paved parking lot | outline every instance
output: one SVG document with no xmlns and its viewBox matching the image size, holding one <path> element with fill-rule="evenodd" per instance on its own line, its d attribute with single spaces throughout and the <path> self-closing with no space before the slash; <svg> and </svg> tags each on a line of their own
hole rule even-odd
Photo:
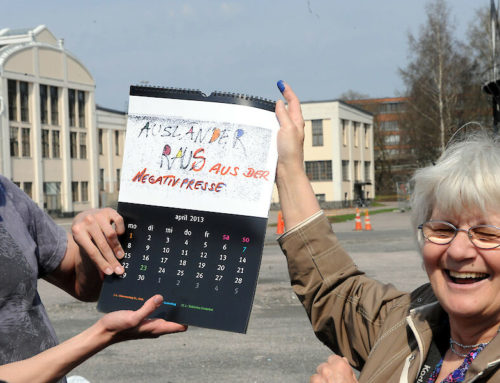
<svg viewBox="0 0 500 383">
<path fill-rule="evenodd" d="M 331 352 L 315 338 L 304 310 L 291 290 L 285 259 L 275 241 L 275 227 L 269 227 L 254 304 L 247 334 L 243 335 L 192 327 L 186 333 L 169 335 L 155 340 L 143 340 L 114 345 L 95 356 L 76 369 L 73 374 L 84 376 L 93 383 L 104 382 L 130 383 L 143 382 L 153 383 L 216 382 L 227 383 L 248 382 L 307 382 L 317 365 L 326 359 Z M 369 276 L 393 284 L 403 290 L 408 291 L 427 281 L 412 236 L 408 213 L 396 212 L 371 215 L 372 231 L 354 232 L 354 221 L 333 225 L 340 239 L 357 263 Z M 100 317 L 93 304 L 81 303 L 41 281 L 41 294 L 60 339 L 64 340 L 89 326 Z"/>
</svg>

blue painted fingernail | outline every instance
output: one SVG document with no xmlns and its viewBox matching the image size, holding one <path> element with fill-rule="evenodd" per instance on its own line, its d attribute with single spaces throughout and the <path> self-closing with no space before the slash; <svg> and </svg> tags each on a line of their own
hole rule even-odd
<svg viewBox="0 0 500 383">
<path fill-rule="evenodd" d="M 277 87 L 278 87 L 281 93 L 283 93 L 285 89 L 285 85 L 283 81 L 284 80 L 279 80 L 277 83 Z"/>
</svg>

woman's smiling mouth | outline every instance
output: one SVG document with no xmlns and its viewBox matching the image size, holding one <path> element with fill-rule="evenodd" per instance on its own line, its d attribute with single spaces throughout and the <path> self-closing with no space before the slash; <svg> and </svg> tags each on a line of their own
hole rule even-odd
<svg viewBox="0 0 500 383">
<path fill-rule="evenodd" d="M 489 277 L 489 274 L 484 273 L 470 272 L 458 272 L 450 270 L 445 270 L 446 274 L 453 283 L 460 284 L 470 284 L 478 282 L 485 279 Z"/>
</svg>

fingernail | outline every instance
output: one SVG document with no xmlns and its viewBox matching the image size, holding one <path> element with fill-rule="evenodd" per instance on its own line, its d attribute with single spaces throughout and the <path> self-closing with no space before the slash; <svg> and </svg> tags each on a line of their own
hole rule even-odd
<svg viewBox="0 0 500 383">
<path fill-rule="evenodd" d="M 122 250 L 118 250 L 116 256 L 117 254 L 117 258 L 121 259 L 124 255 L 124 252 Z"/>
<path fill-rule="evenodd" d="M 154 299 L 154 303 L 157 305 L 161 304 L 163 301 L 163 300 L 162 296 L 155 296 Z"/>
<path fill-rule="evenodd" d="M 118 274 L 122 274 L 124 271 L 123 267 L 119 266 L 118 265 L 115 269 L 115 273 Z"/>
<path fill-rule="evenodd" d="M 109 267 L 105 269 L 104 272 L 106 275 L 111 275 L 113 272 L 113 270 Z"/>
<path fill-rule="evenodd" d="M 281 93 L 283 93 L 285 89 L 285 85 L 283 80 L 279 80 L 277 83 L 277 87 L 278 87 Z"/>
</svg>

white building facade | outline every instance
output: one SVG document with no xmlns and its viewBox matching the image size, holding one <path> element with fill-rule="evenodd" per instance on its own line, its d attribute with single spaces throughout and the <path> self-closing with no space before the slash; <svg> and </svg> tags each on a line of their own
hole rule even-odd
<svg viewBox="0 0 500 383">
<path fill-rule="evenodd" d="M 304 153 L 304 166 L 317 198 L 324 208 L 336 208 L 354 205 L 361 200 L 369 200 L 375 198 L 374 172 L 373 117 L 370 113 L 340 101 L 315 101 L 301 103 L 305 124 Z M 279 198 L 275 188 L 272 203 L 279 203 Z"/>
<path fill-rule="evenodd" d="M 90 208 L 101 207 L 104 193 L 116 194 L 116 169 L 122 161 L 111 154 L 114 150 L 99 150 L 105 143 L 109 146 L 111 131 L 119 130 L 118 143 L 123 147 L 126 118 L 125 113 L 95 108 L 95 82 L 89 70 L 72 54 L 65 49 L 62 40 L 58 40 L 45 26 L 41 25 L 31 30 L 0 29 L 0 172 L 17 184 L 41 207 L 54 214 L 69 215 Z M 98 117 L 103 129 L 98 128 Z M 105 155 L 110 155 L 112 159 L 104 159 Z M 104 180 L 99 178 L 102 173 Z"/>
</svg>

